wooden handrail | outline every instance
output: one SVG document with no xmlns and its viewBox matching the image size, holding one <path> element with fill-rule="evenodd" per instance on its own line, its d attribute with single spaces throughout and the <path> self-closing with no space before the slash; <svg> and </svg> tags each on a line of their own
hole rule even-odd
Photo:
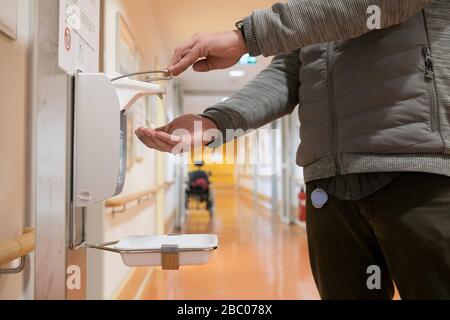
<svg viewBox="0 0 450 320">
<path fill-rule="evenodd" d="M 24 234 L 12 240 L 0 241 L 0 266 L 11 262 L 22 257 L 27 255 L 35 250 L 35 230 L 28 228 L 24 230 Z"/>
<path fill-rule="evenodd" d="M 158 187 L 150 189 L 137 193 L 130 195 L 117 198 L 113 198 L 106 201 L 105 204 L 106 208 L 113 208 L 122 207 L 133 202 L 139 202 L 152 197 L 153 196 L 157 193 L 163 188 L 164 188 L 164 185 Z"/>
<path fill-rule="evenodd" d="M 167 182 L 155 188 L 145 190 L 145 191 L 126 196 L 115 198 L 110 199 L 105 202 L 105 208 L 113 209 L 113 213 L 121 213 L 125 212 L 128 204 L 135 202 L 140 203 L 148 200 L 154 197 L 158 192 L 162 190 L 166 190 L 175 184 L 175 182 Z M 116 210 L 117 208 L 121 208 L 121 210 Z"/>
</svg>

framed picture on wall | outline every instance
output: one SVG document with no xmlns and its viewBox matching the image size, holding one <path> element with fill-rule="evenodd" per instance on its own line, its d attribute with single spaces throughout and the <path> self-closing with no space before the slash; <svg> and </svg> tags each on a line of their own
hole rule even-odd
<svg viewBox="0 0 450 320">
<path fill-rule="evenodd" d="M 141 66 L 141 55 L 138 48 L 134 37 L 128 25 L 122 15 L 118 12 L 117 19 L 116 46 L 116 71 L 122 74 L 125 74 L 139 71 Z"/>
<path fill-rule="evenodd" d="M 120 12 L 117 16 L 116 51 L 116 71 L 121 74 L 126 74 L 136 72 L 141 70 L 142 60 L 140 52 L 130 28 L 129 27 Z M 145 125 L 146 100 L 144 99 L 138 101 L 129 114 L 128 119 L 127 146 L 128 164 L 127 170 L 131 170 L 136 162 L 143 162 L 143 157 L 140 149 L 140 144 L 137 143 L 134 132 L 139 127 Z"/>
</svg>

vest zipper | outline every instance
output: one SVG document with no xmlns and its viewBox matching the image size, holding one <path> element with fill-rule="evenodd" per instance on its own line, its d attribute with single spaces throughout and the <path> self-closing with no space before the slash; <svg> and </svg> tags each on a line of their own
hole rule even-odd
<svg viewBox="0 0 450 320">
<path fill-rule="evenodd" d="M 338 145 L 338 125 L 337 112 L 335 100 L 334 84 L 333 80 L 334 62 L 335 57 L 334 48 L 334 42 L 329 42 L 327 49 L 327 66 L 328 70 L 327 81 L 328 93 L 330 110 L 332 119 L 332 153 L 335 164 L 336 170 L 336 175 L 340 175 L 341 169 L 339 158 Z"/>
<path fill-rule="evenodd" d="M 428 44 L 423 50 L 424 55 L 425 59 L 425 80 L 427 83 L 429 93 L 431 101 L 431 110 L 430 123 L 431 131 L 435 132 L 439 130 L 439 120 L 438 99 L 436 87 L 436 81 L 434 72 L 434 68 L 433 59 L 431 51 L 431 44 L 429 36 L 429 32 L 425 10 L 422 10 L 424 25 L 425 30 Z"/>
<path fill-rule="evenodd" d="M 425 64 L 425 80 L 427 83 L 429 93 L 431 101 L 431 111 L 430 124 L 432 132 L 436 132 L 438 129 L 438 114 L 437 97 L 437 93 L 435 89 L 435 84 L 434 69 L 432 57 L 430 48 L 426 47 L 424 48 Z"/>
</svg>

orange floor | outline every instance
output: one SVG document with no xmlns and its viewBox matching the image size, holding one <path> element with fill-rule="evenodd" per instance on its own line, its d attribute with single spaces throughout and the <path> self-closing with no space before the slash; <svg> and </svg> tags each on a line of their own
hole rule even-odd
<svg viewBox="0 0 450 320">
<path fill-rule="evenodd" d="M 209 222 L 208 214 L 200 212 L 191 212 L 183 233 L 216 233 L 220 240 L 220 249 L 213 254 L 210 264 L 199 267 L 183 267 L 180 272 L 164 271 L 155 268 L 151 273 L 141 269 L 136 271 L 133 282 L 146 283 L 138 292 L 128 292 L 129 297 L 135 297 L 143 299 L 226 299 L 262 299 L 319 299 L 310 271 L 305 231 L 299 227 L 282 225 L 277 219 L 272 220 L 267 211 L 254 207 L 252 202 L 232 189 L 217 191 L 217 200 L 216 217 L 213 223 Z"/>
</svg>

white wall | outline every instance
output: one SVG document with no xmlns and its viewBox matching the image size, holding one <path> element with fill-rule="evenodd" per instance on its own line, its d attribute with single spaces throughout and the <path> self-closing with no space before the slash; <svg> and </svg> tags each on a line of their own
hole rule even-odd
<svg viewBox="0 0 450 320">
<path fill-rule="evenodd" d="M 272 197 L 272 184 L 274 175 L 280 178 L 281 166 L 280 167 L 282 153 L 280 149 L 279 150 L 280 144 L 281 132 L 273 132 L 270 124 L 268 124 L 258 130 L 257 142 L 250 146 L 250 153 L 249 157 L 254 164 L 245 172 L 244 166 L 240 165 L 237 171 L 239 176 L 239 187 L 255 192 L 265 197 Z M 271 204 L 267 201 L 261 201 L 260 204 L 267 209 L 271 209 Z M 244 141 L 239 144 L 239 152 L 244 154 Z M 244 155 L 239 155 L 239 159 L 243 159 Z M 273 154 L 276 154 L 275 163 L 274 162 Z"/>
<path fill-rule="evenodd" d="M 18 19 L 18 41 L 11 40 L 0 32 L 0 93 L 1 101 L 0 108 L 1 112 L 0 121 L 0 147 L 1 153 L 0 162 L 0 241 L 11 239 L 21 234 L 27 222 L 32 221 L 27 212 L 27 135 L 28 97 L 28 62 L 29 14 L 30 8 L 28 0 L 19 0 Z M 34 285 L 27 271 L 17 275 L 8 275 L 0 276 L 0 299 L 32 299 L 32 287 L 26 291 L 25 287 Z"/>
<path fill-rule="evenodd" d="M 300 138 L 299 133 L 300 125 L 297 110 L 290 115 L 287 116 L 289 119 L 291 127 L 291 137 L 289 142 L 292 147 L 292 152 L 286 162 L 293 166 L 293 186 L 292 190 L 287 191 L 291 193 L 292 207 L 297 207 L 298 203 L 297 196 L 300 190 L 300 185 L 304 183 L 303 169 L 295 164 L 296 155 L 295 152 L 300 143 Z M 272 185 L 273 181 L 271 176 L 269 176 L 262 171 L 260 163 L 257 168 L 251 170 L 250 177 L 248 176 L 249 172 L 248 172 L 243 175 L 243 167 L 241 166 L 237 169 L 239 176 L 239 186 L 252 191 L 268 197 L 273 197 L 272 192 Z M 283 123 L 280 118 L 277 123 L 278 128 L 275 134 L 275 140 L 265 144 L 267 145 L 271 153 L 275 153 L 275 164 L 276 168 L 273 174 L 276 175 L 277 181 L 278 198 L 277 199 L 281 206 L 281 197 L 283 192 L 282 183 L 282 164 L 283 160 L 282 139 L 282 134 L 281 127 Z M 271 206 L 268 202 L 263 202 L 260 204 L 270 210 Z M 270 131 L 271 129 L 271 125 L 267 125 L 260 129 Z M 240 152 L 244 152 L 242 149 Z"/>
</svg>

